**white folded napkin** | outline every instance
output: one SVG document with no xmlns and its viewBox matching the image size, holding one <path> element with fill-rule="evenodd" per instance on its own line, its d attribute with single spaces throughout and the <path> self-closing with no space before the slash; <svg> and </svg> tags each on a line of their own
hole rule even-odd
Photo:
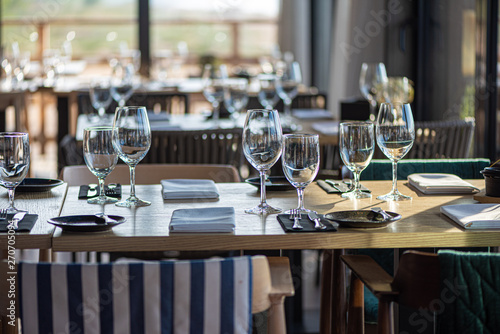
<svg viewBox="0 0 500 334">
<path fill-rule="evenodd" d="M 455 205 L 449 205 L 440 207 L 441 212 L 466 229 L 487 229 L 500 228 L 500 204 L 459 204 Z"/>
<path fill-rule="evenodd" d="M 173 212 L 170 224 L 170 232 L 233 232 L 235 227 L 235 211 L 233 207 L 216 207 L 214 208 L 179 209 L 178 209 Z"/>
<path fill-rule="evenodd" d="M 322 122 L 316 122 L 312 124 L 312 128 L 322 134 L 332 136 L 337 136 L 339 132 L 339 123 L 341 122 L 335 121 L 324 121 Z"/>
<path fill-rule="evenodd" d="M 310 109 L 293 109 L 292 111 L 292 115 L 297 118 L 300 119 L 322 119 L 320 118 L 332 119 L 333 117 L 329 110 L 323 109 L 314 108 Z"/>
<path fill-rule="evenodd" d="M 417 174 L 412 174 L 407 177 L 410 184 L 425 194 L 451 194 L 474 193 L 479 192 L 480 190 L 462 179 L 459 176 L 451 174 L 429 173 L 421 173 Z"/>
<path fill-rule="evenodd" d="M 203 179 L 169 179 L 165 180 L 161 180 L 163 199 L 215 199 L 219 198 L 218 190 L 213 180 Z"/>
</svg>

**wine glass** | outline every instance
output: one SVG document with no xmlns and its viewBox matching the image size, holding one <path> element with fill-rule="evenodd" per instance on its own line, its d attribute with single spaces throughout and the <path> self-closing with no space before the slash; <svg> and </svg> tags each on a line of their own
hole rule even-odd
<svg viewBox="0 0 500 334">
<path fill-rule="evenodd" d="M 132 96 L 134 89 L 133 79 L 135 71 L 134 66 L 131 62 L 125 65 L 118 63 L 113 67 L 113 75 L 112 82 L 110 90 L 112 98 L 117 102 L 119 107 L 125 106 L 127 100 Z"/>
<path fill-rule="evenodd" d="M 280 99 L 276 89 L 276 76 L 273 74 L 259 74 L 257 77 L 259 83 L 259 87 L 258 98 L 260 104 L 266 109 L 272 109 L 276 106 Z"/>
<path fill-rule="evenodd" d="M 397 162 L 404 157 L 411 148 L 415 138 L 414 122 L 411 109 L 410 104 L 406 103 L 382 103 L 379 112 L 377 119 L 376 132 L 376 137 L 377 143 L 382 151 L 392 162 L 393 179 L 392 186 L 392 190 L 387 194 L 376 198 L 383 200 L 410 200 L 411 197 L 401 194 L 397 188 Z"/>
<path fill-rule="evenodd" d="M 149 150 L 151 143 L 151 132 L 146 107 L 131 106 L 129 107 L 118 107 L 115 113 L 113 124 L 112 142 L 114 147 L 117 152 L 120 159 L 126 163 L 130 169 L 130 180 L 131 188 L 129 198 L 116 203 L 115 205 L 122 207 L 133 207 L 146 206 L 152 203 L 140 199 L 135 196 L 135 166 L 142 160 Z"/>
<path fill-rule="evenodd" d="M 388 77 L 387 94 L 388 102 L 412 103 L 414 98 L 414 89 L 412 81 L 406 77 Z"/>
<path fill-rule="evenodd" d="M 83 142 L 83 150 L 85 163 L 91 172 L 98 178 L 99 188 L 99 193 L 98 197 L 88 199 L 87 202 L 91 204 L 103 204 L 114 203 L 118 201 L 118 199 L 106 196 L 104 189 L 106 176 L 113 171 L 117 163 L 118 157 L 117 153 L 113 145 L 112 138 L 113 128 L 109 126 L 97 126 L 84 129 Z"/>
<path fill-rule="evenodd" d="M 105 116 L 106 110 L 110 105 L 112 101 L 111 90 L 111 85 L 109 80 L 105 78 L 95 80 L 91 82 L 90 88 L 89 92 L 92 105 L 98 112 L 98 116 L 101 118 Z"/>
<path fill-rule="evenodd" d="M 367 198 L 371 197 L 371 194 L 360 191 L 360 174 L 369 164 L 373 156 L 375 143 L 374 130 L 374 124 L 371 122 L 344 122 L 340 124 L 340 154 L 343 162 L 349 170 L 353 172 L 354 176 L 354 188 L 351 190 L 342 194 L 342 197 L 347 198 Z"/>
<path fill-rule="evenodd" d="M 285 58 L 285 62 L 281 62 L 281 66 L 279 66 L 277 73 L 276 85 L 276 89 L 279 96 L 283 101 L 284 105 L 284 117 L 283 124 L 288 127 L 291 127 L 293 123 L 291 116 L 291 106 L 293 99 L 297 96 L 298 92 L 298 87 L 302 81 L 302 77 L 299 63 L 294 61 L 290 61 L 290 59 Z"/>
<path fill-rule="evenodd" d="M 367 99 L 370 105 L 370 120 L 375 122 L 375 113 L 377 105 L 377 101 L 382 102 L 386 101 L 386 95 L 388 80 L 385 65 L 382 63 L 363 63 L 361 69 L 359 81 L 360 90 L 364 98 Z"/>
<path fill-rule="evenodd" d="M 228 76 L 227 73 L 227 69 L 225 65 L 221 65 L 217 68 L 215 68 L 210 64 L 206 64 L 202 74 L 203 94 L 209 103 L 210 102 L 212 104 L 213 112 L 213 120 L 218 123 L 220 111 L 220 103 L 222 103 L 224 99 L 224 83 Z"/>
<path fill-rule="evenodd" d="M 246 106 L 249 100 L 248 91 L 248 80 L 241 78 L 239 79 L 234 79 L 228 80 L 224 86 L 224 104 L 229 113 L 235 125 L 238 119 L 241 112 Z"/>
<path fill-rule="evenodd" d="M 283 136 L 284 144 L 282 156 L 282 163 L 284 174 L 290 183 L 297 189 L 298 197 L 298 206 L 296 210 L 300 213 L 307 213 L 312 211 L 304 207 L 304 189 L 313 181 L 317 174 L 319 169 L 319 135 L 315 134 L 287 134 Z"/>
<path fill-rule="evenodd" d="M 8 189 L 9 202 L 9 206 L 7 209 L 7 213 L 15 213 L 21 211 L 14 207 L 14 201 L 15 189 L 24 179 L 27 175 L 30 163 L 30 151 L 29 136 L 27 133 L 13 132 L 4 132 L 0 134 L 0 184 L 4 187 Z"/>
<path fill-rule="evenodd" d="M 259 171 L 260 177 L 260 204 L 251 209 L 245 210 L 246 213 L 257 214 L 264 214 L 281 213 L 281 209 L 270 206 L 266 201 L 265 181 L 266 177 L 266 171 L 272 167 L 280 157 L 283 145 L 282 138 L 282 130 L 279 117 L 277 110 L 258 109 L 254 109 L 247 112 L 242 139 L 244 155 L 251 165 Z"/>
</svg>

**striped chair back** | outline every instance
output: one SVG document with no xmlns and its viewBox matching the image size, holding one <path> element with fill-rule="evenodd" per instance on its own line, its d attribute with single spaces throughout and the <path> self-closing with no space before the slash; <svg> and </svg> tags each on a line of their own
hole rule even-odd
<svg viewBox="0 0 500 334">
<path fill-rule="evenodd" d="M 177 261 L 121 262 L 102 264 L 82 264 L 38 263 L 20 262 L 18 269 L 20 293 L 21 327 L 24 333 L 65 333 L 69 332 L 90 333 L 250 333 L 252 326 L 252 258 L 247 256 L 233 258 Z"/>
</svg>

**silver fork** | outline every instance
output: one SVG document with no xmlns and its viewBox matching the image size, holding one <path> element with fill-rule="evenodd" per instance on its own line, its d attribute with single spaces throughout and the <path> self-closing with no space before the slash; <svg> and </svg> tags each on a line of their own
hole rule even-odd
<svg viewBox="0 0 500 334">
<path fill-rule="evenodd" d="M 5 209 L 0 209 L 0 220 L 6 220 L 7 218 L 7 210 Z"/>
<path fill-rule="evenodd" d="M 300 223 L 301 215 L 300 210 L 296 209 L 292 209 L 293 213 L 294 225 L 293 223 L 292 229 L 303 229 L 302 225 Z"/>
</svg>

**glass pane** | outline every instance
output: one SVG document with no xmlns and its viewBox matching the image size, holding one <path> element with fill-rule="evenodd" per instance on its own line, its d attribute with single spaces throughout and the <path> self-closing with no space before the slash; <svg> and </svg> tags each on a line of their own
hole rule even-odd
<svg viewBox="0 0 500 334">
<path fill-rule="evenodd" d="M 270 54 L 274 46 L 276 45 L 278 36 L 278 26 L 275 24 L 246 24 L 241 26 L 239 45 L 240 56 L 243 58 L 248 58 L 257 57 Z"/>
</svg>

